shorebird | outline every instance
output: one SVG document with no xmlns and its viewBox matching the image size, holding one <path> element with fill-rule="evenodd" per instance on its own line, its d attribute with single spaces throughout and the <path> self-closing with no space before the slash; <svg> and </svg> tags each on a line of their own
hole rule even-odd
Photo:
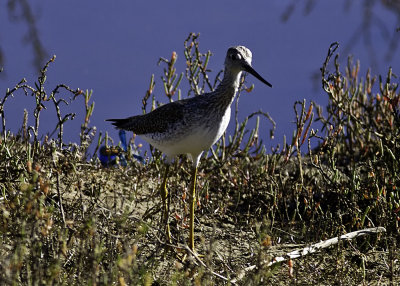
<svg viewBox="0 0 400 286">
<path fill-rule="evenodd" d="M 196 200 L 196 181 L 198 166 L 202 154 L 218 141 L 225 131 L 230 120 L 232 103 L 238 90 L 242 72 L 248 72 L 265 84 L 272 88 L 272 85 L 257 73 L 251 66 L 252 54 L 250 50 L 243 46 L 235 46 L 228 49 L 225 61 L 225 66 L 223 79 L 214 91 L 193 97 L 169 103 L 161 106 L 147 114 L 134 116 L 123 119 L 107 119 L 117 128 L 132 131 L 166 155 L 166 161 L 167 165 L 163 181 L 160 189 L 163 205 L 163 211 L 162 220 L 164 220 L 168 241 L 172 242 L 168 220 L 169 204 L 167 185 L 169 166 L 175 156 L 182 154 L 188 154 L 192 158 L 193 166 L 191 185 L 190 200 L 189 248 L 194 252 L 194 211 Z"/>
</svg>

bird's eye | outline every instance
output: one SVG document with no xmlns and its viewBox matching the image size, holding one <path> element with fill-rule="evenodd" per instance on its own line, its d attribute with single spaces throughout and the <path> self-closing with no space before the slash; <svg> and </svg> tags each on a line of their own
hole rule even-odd
<svg viewBox="0 0 400 286">
<path fill-rule="evenodd" d="M 231 59 L 234 60 L 240 60 L 241 59 L 241 55 L 237 53 L 233 53 L 231 56 Z"/>
</svg>

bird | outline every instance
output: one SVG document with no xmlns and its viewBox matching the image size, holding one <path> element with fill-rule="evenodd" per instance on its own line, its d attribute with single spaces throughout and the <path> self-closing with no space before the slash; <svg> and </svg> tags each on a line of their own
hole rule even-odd
<svg viewBox="0 0 400 286">
<path fill-rule="evenodd" d="M 168 221 L 169 213 L 169 200 L 167 188 L 167 181 L 170 165 L 177 155 L 188 154 L 192 160 L 192 167 L 189 199 L 190 203 L 190 215 L 188 247 L 195 252 L 194 235 L 194 212 L 196 200 L 196 179 L 200 159 L 204 151 L 209 150 L 220 138 L 224 133 L 229 123 L 231 115 L 231 106 L 239 87 L 242 72 L 247 72 L 271 88 L 273 86 L 252 68 L 252 52 L 244 46 L 233 46 L 228 49 L 225 57 L 223 78 L 215 90 L 207 93 L 171 102 L 163 105 L 146 114 L 133 116 L 121 119 L 108 119 L 116 128 L 133 132 L 162 152 L 166 157 L 166 169 L 160 190 L 163 206 L 162 220 L 165 224 L 165 231 L 169 243 L 171 243 L 171 235 Z"/>
</svg>

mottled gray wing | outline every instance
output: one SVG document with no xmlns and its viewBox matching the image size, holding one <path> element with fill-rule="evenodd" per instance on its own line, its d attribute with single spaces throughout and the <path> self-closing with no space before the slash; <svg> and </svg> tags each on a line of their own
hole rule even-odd
<svg viewBox="0 0 400 286">
<path fill-rule="evenodd" d="M 183 120 L 184 115 L 184 111 L 186 100 L 182 100 L 180 101 L 173 102 L 164 105 L 147 114 L 134 116 L 128 118 L 122 119 L 108 119 L 105 121 L 111 121 L 114 126 L 119 129 L 128 130 L 133 132 L 138 135 L 151 133 L 162 133 L 166 131 L 170 125 Z"/>
</svg>

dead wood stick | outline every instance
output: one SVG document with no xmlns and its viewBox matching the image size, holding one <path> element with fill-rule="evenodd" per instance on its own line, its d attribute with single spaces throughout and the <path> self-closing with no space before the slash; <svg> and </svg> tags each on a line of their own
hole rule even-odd
<svg viewBox="0 0 400 286">
<path fill-rule="evenodd" d="M 308 254 L 317 252 L 318 250 L 323 249 L 336 244 L 341 240 L 350 240 L 356 237 L 362 236 L 367 234 L 384 232 L 387 230 L 383 227 L 378 227 L 374 228 L 369 228 L 357 231 L 352 232 L 336 237 L 318 243 L 312 244 L 312 245 L 299 250 L 296 250 L 286 254 L 285 256 L 272 258 L 272 261 L 267 264 L 267 266 L 272 266 L 272 265 L 289 259 L 293 259 L 304 256 Z"/>
<path fill-rule="evenodd" d="M 266 266 L 270 267 L 275 264 L 286 260 L 293 259 L 304 256 L 311 253 L 314 253 L 320 250 L 336 244 L 341 240 L 350 240 L 356 237 L 362 236 L 367 234 L 385 232 L 387 230 L 383 227 L 376 227 L 374 228 L 369 228 L 349 233 L 336 237 L 317 243 L 313 244 L 302 249 L 296 250 L 286 254 L 285 256 L 277 257 L 273 258 Z M 252 265 L 242 270 L 239 274 L 235 279 L 231 280 L 232 283 L 236 283 L 242 279 L 246 274 L 248 272 L 256 268 L 256 265 Z M 268 261 L 264 261 L 265 264 Z"/>
</svg>

